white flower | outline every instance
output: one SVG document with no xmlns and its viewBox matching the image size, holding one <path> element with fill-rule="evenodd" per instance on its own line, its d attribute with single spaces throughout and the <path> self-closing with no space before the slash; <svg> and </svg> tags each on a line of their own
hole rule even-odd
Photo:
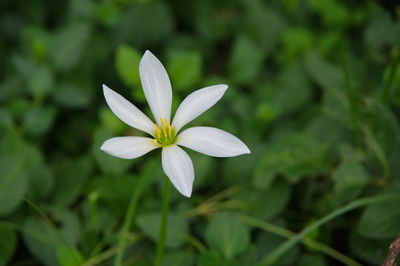
<svg viewBox="0 0 400 266">
<path fill-rule="evenodd" d="M 185 98 L 176 111 L 174 119 L 170 122 L 171 113 L 172 93 L 171 84 L 167 72 L 159 60 L 151 52 L 146 51 L 139 65 L 140 76 L 145 96 L 155 119 L 156 123 L 152 122 L 147 116 L 131 103 L 114 91 L 103 84 L 104 96 L 110 108 L 117 117 L 127 124 L 147 133 L 153 137 L 128 136 L 111 138 L 103 143 L 100 149 L 113 156 L 125 159 L 131 159 L 139 157 L 157 148 L 162 148 L 162 166 L 165 173 L 178 191 L 187 197 L 191 196 L 194 177 L 194 173 L 192 161 L 188 155 L 180 146 L 211 156 L 220 157 L 230 157 L 250 153 L 248 147 L 240 140 L 231 134 L 217 128 L 200 126 L 187 129 L 178 134 L 182 127 L 197 117 L 215 104 L 221 98 L 228 87 L 227 85 L 219 85 L 211 86 L 195 91 Z"/>
</svg>

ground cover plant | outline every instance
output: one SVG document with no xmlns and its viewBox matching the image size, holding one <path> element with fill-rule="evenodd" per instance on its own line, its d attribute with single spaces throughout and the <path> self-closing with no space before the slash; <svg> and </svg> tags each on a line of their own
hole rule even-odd
<svg viewBox="0 0 400 266">
<path fill-rule="evenodd" d="M 387 256 L 389 245 L 400 233 L 400 131 L 399 124 L 400 92 L 400 5 L 394 1 L 286 0 L 221 0 L 168 1 L 154 0 L 70 0 L 45 1 L 1 0 L 0 8 L 0 265 L 154 265 L 160 228 L 164 174 L 159 150 L 133 160 L 115 159 L 99 149 L 105 140 L 118 136 L 143 136 L 139 131 L 121 122 L 108 107 L 104 99 L 102 85 L 106 84 L 151 117 L 139 76 L 139 62 L 147 49 L 155 54 L 167 69 L 173 88 L 172 115 L 185 97 L 197 89 L 223 83 L 229 87 L 219 102 L 186 126 L 212 126 L 232 133 L 247 145 L 252 154 L 231 158 L 214 158 L 186 149 L 194 164 L 194 182 L 190 199 L 175 190 L 170 190 L 168 223 L 162 265 L 322 265 L 381 265 Z M 135 209 L 128 208 L 134 201 Z"/>
</svg>

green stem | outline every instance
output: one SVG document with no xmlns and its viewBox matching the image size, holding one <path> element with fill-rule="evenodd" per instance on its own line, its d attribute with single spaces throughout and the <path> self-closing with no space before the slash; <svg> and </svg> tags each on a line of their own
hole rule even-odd
<svg viewBox="0 0 400 266">
<path fill-rule="evenodd" d="M 400 52 L 399 54 L 395 60 L 390 70 L 389 77 L 387 81 L 383 90 L 382 98 L 382 102 L 385 104 L 389 100 L 390 92 L 392 85 L 394 81 L 397 68 L 400 62 Z"/>
<path fill-rule="evenodd" d="M 160 227 L 160 231 L 157 245 L 156 256 L 155 264 L 156 266 L 160 266 L 162 263 L 164 254 L 164 250 L 166 238 L 168 220 L 169 206 L 169 200 L 170 182 L 168 178 L 169 177 L 165 177 L 165 181 L 164 186 L 162 200 L 162 214 Z"/>
<path fill-rule="evenodd" d="M 344 79 L 347 96 L 350 106 L 351 121 L 353 129 L 355 142 L 356 145 L 359 149 L 361 146 L 361 136 L 362 136 L 360 127 L 359 120 L 357 105 L 355 94 L 355 93 L 351 85 L 350 76 L 347 59 L 345 52 L 345 46 L 343 42 L 342 45 L 342 50 L 341 55 Z"/>
<path fill-rule="evenodd" d="M 261 265 L 274 265 L 278 259 L 282 256 L 291 248 L 305 237 L 306 235 L 322 225 L 339 216 L 345 213 L 354 209 L 368 205 L 374 203 L 400 198 L 400 195 L 396 194 L 391 194 L 387 195 L 383 195 L 364 198 L 354 201 L 336 210 L 320 219 L 309 226 L 305 228 L 294 237 L 286 241 L 271 252 L 262 260 Z"/>
<path fill-rule="evenodd" d="M 127 235 L 132 223 L 132 221 L 137 205 L 137 204 L 142 193 L 146 178 L 146 175 L 141 174 L 139 178 L 138 182 L 134 189 L 132 196 L 130 200 L 126 215 L 124 221 L 122 229 L 120 233 L 118 245 L 117 252 L 114 263 L 115 266 L 121 266 L 122 264 L 126 242 Z"/>
<path fill-rule="evenodd" d="M 341 262 L 345 265 L 352 266 L 362 266 L 360 264 L 349 257 L 326 245 L 310 238 L 305 237 L 301 241 L 303 244 L 313 248 Z M 253 227 L 259 228 L 265 231 L 287 238 L 293 238 L 296 234 L 286 229 L 264 221 L 245 215 L 241 215 L 240 218 L 242 222 Z"/>
</svg>

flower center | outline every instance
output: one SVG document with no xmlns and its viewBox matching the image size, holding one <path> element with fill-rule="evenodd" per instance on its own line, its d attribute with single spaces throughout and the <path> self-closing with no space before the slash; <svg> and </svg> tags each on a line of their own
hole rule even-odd
<svg viewBox="0 0 400 266">
<path fill-rule="evenodd" d="M 163 147 L 175 144 L 176 140 L 176 133 L 175 129 L 171 127 L 170 123 L 168 122 L 166 118 L 160 118 L 161 123 L 161 127 L 159 127 L 156 123 L 155 126 L 156 131 L 155 134 L 155 138 L 153 141 L 154 143 L 158 143 L 159 145 Z"/>
</svg>

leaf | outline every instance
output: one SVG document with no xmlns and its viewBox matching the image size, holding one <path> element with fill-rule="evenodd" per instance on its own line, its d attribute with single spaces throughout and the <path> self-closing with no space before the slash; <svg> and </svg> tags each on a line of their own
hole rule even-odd
<svg viewBox="0 0 400 266">
<path fill-rule="evenodd" d="M 309 266 L 311 265 L 314 266 L 326 266 L 328 265 L 326 261 L 322 255 L 314 254 L 305 254 L 300 258 L 298 266 Z"/>
<path fill-rule="evenodd" d="M 51 128 L 56 115 L 56 109 L 52 106 L 47 106 L 45 107 L 34 107 L 27 110 L 24 115 L 23 122 L 23 126 L 27 133 L 35 136 L 44 134 Z"/>
<path fill-rule="evenodd" d="M 74 160 L 62 160 L 55 164 L 54 171 L 54 175 L 57 176 L 55 184 L 55 189 L 53 193 L 53 204 L 62 206 L 70 204 L 79 196 L 82 190 L 86 180 L 89 176 L 92 170 L 92 160 L 88 157 L 82 157 Z"/>
<path fill-rule="evenodd" d="M 399 204 L 398 200 L 394 199 L 383 203 L 378 203 L 369 205 L 364 211 L 359 222 L 357 226 L 357 232 L 362 236 L 375 239 L 394 238 L 397 236 L 400 231 L 400 223 L 398 222 L 400 219 L 400 211 Z M 399 193 L 399 189 L 393 186 L 391 186 L 381 192 L 380 194 L 395 193 Z"/>
<path fill-rule="evenodd" d="M 28 57 L 14 56 L 13 61 L 15 68 L 20 77 L 26 82 L 28 91 L 33 96 L 38 98 L 42 98 L 48 94 L 52 90 L 54 86 L 54 74 L 51 68 L 46 65 L 37 63 Z M 9 85 L 13 85 L 12 83 Z"/>
<path fill-rule="evenodd" d="M 281 40 L 282 34 L 286 28 L 286 23 L 284 19 L 277 10 L 265 5 L 265 2 L 259 1 L 245 1 L 246 7 L 246 16 L 243 17 L 243 31 L 251 37 L 263 51 L 269 54 L 276 46 Z M 260 27 L 261 24 L 264 27 Z"/>
<path fill-rule="evenodd" d="M 49 52 L 52 60 L 57 69 L 64 71 L 70 70 L 78 64 L 82 60 L 83 56 L 83 51 L 85 51 L 90 35 L 90 29 L 88 24 L 78 23 L 74 23 L 64 27 L 54 35 L 54 38 Z"/>
<path fill-rule="evenodd" d="M 229 69 L 229 75 L 233 81 L 241 84 L 246 83 L 255 78 L 260 71 L 264 57 L 264 53 L 260 49 L 252 40 L 245 36 L 241 34 L 236 40 L 234 44 L 232 49 L 228 67 Z"/>
<path fill-rule="evenodd" d="M 5 228 L 0 227 L 0 265 L 9 265 L 8 261 L 9 262 L 16 250 L 17 244 L 17 235 L 14 231 L 10 230 L 8 230 Z"/>
<path fill-rule="evenodd" d="M 8 134 L 1 139 L 0 144 L 0 210 L 0 214 L 4 215 L 13 212 L 22 202 L 28 187 L 28 174 L 25 168 L 26 166 L 26 159 L 21 155 L 25 154 L 25 145 L 16 135 Z"/>
<path fill-rule="evenodd" d="M 76 243 L 80 233 L 79 230 L 79 223 L 76 215 L 68 211 L 58 209 L 53 212 L 54 219 L 60 226 L 56 228 L 43 218 L 27 217 L 23 226 L 23 239 L 30 253 L 35 257 L 43 264 L 47 266 L 58 265 L 58 261 L 57 256 L 61 255 L 56 253 L 58 248 L 65 249 L 67 245 L 71 246 Z M 69 255 L 75 256 L 74 252 Z M 73 260 L 78 260 L 78 257 Z M 65 251 L 59 251 L 64 253 Z M 77 265 L 76 263 L 71 265 Z"/>
<path fill-rule="evenodd" d="M 173 27 L 175 23 L 172 13 L 166 2 L 154 1 L 149 1 L 149 3 L 143 4 L 137 3 L 127 6 L 124 11 L 119 14 L 116 18 L 116 21 L 113 28 L 113 35 L 115 43 L 131 43 L 136 47 L 154 47 L 162 43 L 172 34 Z M 107 8 L 106 13 L 114 12 L 108 8 Z"/>
<path fill-rule="evenodd" d="M 119 45 L 116 50 L 115 63 L 116 68 L 119 75 L 125 85 L 131 88 L 135 88 L 137 90 L 141 90 L 141 84 L 139 74 L 139 64 L 141 59 L 141 55 L 138 50 L 130 46 L 126 45 Z"/>
<path fill-rule="evenodd" d="M 286 115 L 298 110 L 309 102 L 311 98 L 311 91 L 312 93 L 310 82 L 306 79 L 305 74 L 301 66 L 296 63 L 292 63 L 282 70 L 279 75 L 277 79 L 276 85 L 270 89 L 270 94 L 266 100 L 266 102 L 269 102 L 274 113 L 280 116 Z"/>
<path fill-rule="evenodd" d="M 344 88 L 343 75 L 340 69 L 336 66 L 324 60 L 319 54 L 314 52 L 311 52 L 306 55 L 305 60 L 305 65 L 309 75 L 316 83 L 322 87 L 327 89 L 334 88 Z"/>
<path fill-rule="evenodd" d="M 310 31 L 305 28 L 300 27 L 297 27 L 286 30 L 283 34 L 283 42 L 284 48 L 282 57 L 284 62 L 287 62 L 295 60 L 313 47 L 314 37 L 311 31 Z"/>
<path fill-rule="evenodd" d="M 194 256 L 193 253 L 186 251 L 178 251 L 174 252 L 168 252 L 164 257 L 162 265 L 164 266 L 168 266 L 172 265 L 177 266 L 182 266 L 193 265 L 194 260 Z"/>
<path fill-rule="evenodd" d="M 191 51 L 183 51 L 179 50 L 172 53 L 168 62 L 167 69 L 171 79 L 173 86 L 180 90 L 185 91 L 192 91 L 194 86 L 198 83 L 202 75 L 202 58 L 199 52 Z"/>
<path fill-rule="evenodd" d="M 259 257 L 262 257 L 270 253 L 278 246 L 283 243 L 286 239 L 275 234 L 268 232 L 261 232 L 256 235 L 256 239 L 255 241 Z M 294 246 L 289 249 L 284 256 L 280 257 L 273 265 L 296 265 L 298 261 L 299 250 L 299 246 Z"/>
<path fill-rule="evenodd" d="M 239 194 L 232 199 L 241 201 L 244 205 L 244 209 L 243 211 L 249 215 L 263 220 L 267 220 L 272 218 L 279 214 L 287 205 L 289 201 L 291 193 L 290 187 L 287 183 L 280 179 L 276 179 L 273 184 L 266 189 L 260 190 L 259 188 L 251 187 L 248 189 L 239 193 Z"/>
<path fill-rule="evenodd" d="M 343 161 L 340 165 L 333 173 L 333 179 L 335 183 L 334 193 L 333 197 L 336 204 L 339 205 L 344 202 L 357 198 L 361 192 L 364 187 L 368 182 L 368 177 L 367 173 L 361 164 L 357 162 L 353 161 Z"/>
<path fill-rule="evenodd" d="M 60 265 L 63 266 L 80 266 L 84 264 L 84 261 L 81 254 L 77 250 L 70 247 L 65 246 L 62 246 L 58 247 L 56 252 L 57 254 L 57 259 Z"/>
<path fill-rule="evenodd" d="M 189 228 L 186 220 L 180 216 L 176 214 L 170 212 L 168 218 L 167 232 L 166 241 L 166 246 L 170 248 L 176 249 L 182 246 L 186 241 L 187 236 Z M 161 214 L 159 213 L 149 213 L 140 215 L 136 218 L 136 222 L 138 226 L 143 232 L 148 237 L 155 242 L 157 242 L 159 235 L 160 228 Z"/>
<path fill-rule="evenodd" d="M 212 218 L 206 230 L 206 238 L 207 242 L 211 248 L 215 249 L 227 259 L 231 259 L 242 252 L 246 250 L 250 243 L 250 232 L 247 226 L 241 223 L 236 215 L 228 212 L 219 213 Z"/>
<path fill-rule="evenodd" d="M 306 134 L 288 134 L 288 135 L 277 138 L 270 146 L 266 153 L 262 157 L 256 168 L 256 173 L 253 179 L 253 183 L 256 187 L 263 188 L 267 188 L 271 183 L 277 174 L 283 174 L 291 182 L 298 182 L 302 176 L 309 175 L 318 174 L 322 171 L 326 171 L 329 166 L 328 162 L 326 159 L 326 145 L 320 143 Z"/>
<path fill-rule="evenodd" d="M 383 240 L 367 238 L 361 236 L 355 232 L 351 232 L 349 243 L 351 251 L 355 253 L 359 257 L 369 263 L 375 265 L 380 265 L 384 260 L 387 254 L 388 248 L 390 244 L 391 240 L 387 240 L 381 239 Z"/>
<path fill-rule="evenodd" d="M 72 80 L 65 81 L 58 84 L 54 93 L 53 96 L 55 100 L 59 105 L 64 106 L 70 108 L 81 108 L 87 106 L 91 101 L 93 97 L 93 86 L 90 81 L 79 77 L 73 76 L 76 77 Z M 100 85 L 99 87 L 97 91 L 100 91 Z"/>
<path fill-rule="evenodd" d="M 207 251 L 200 254 L 198 257 L 197 265 L 200 266 L 238 266 L 239 264 L 233 259 L 228 260 L 211 251 Z"/>
</svg>

